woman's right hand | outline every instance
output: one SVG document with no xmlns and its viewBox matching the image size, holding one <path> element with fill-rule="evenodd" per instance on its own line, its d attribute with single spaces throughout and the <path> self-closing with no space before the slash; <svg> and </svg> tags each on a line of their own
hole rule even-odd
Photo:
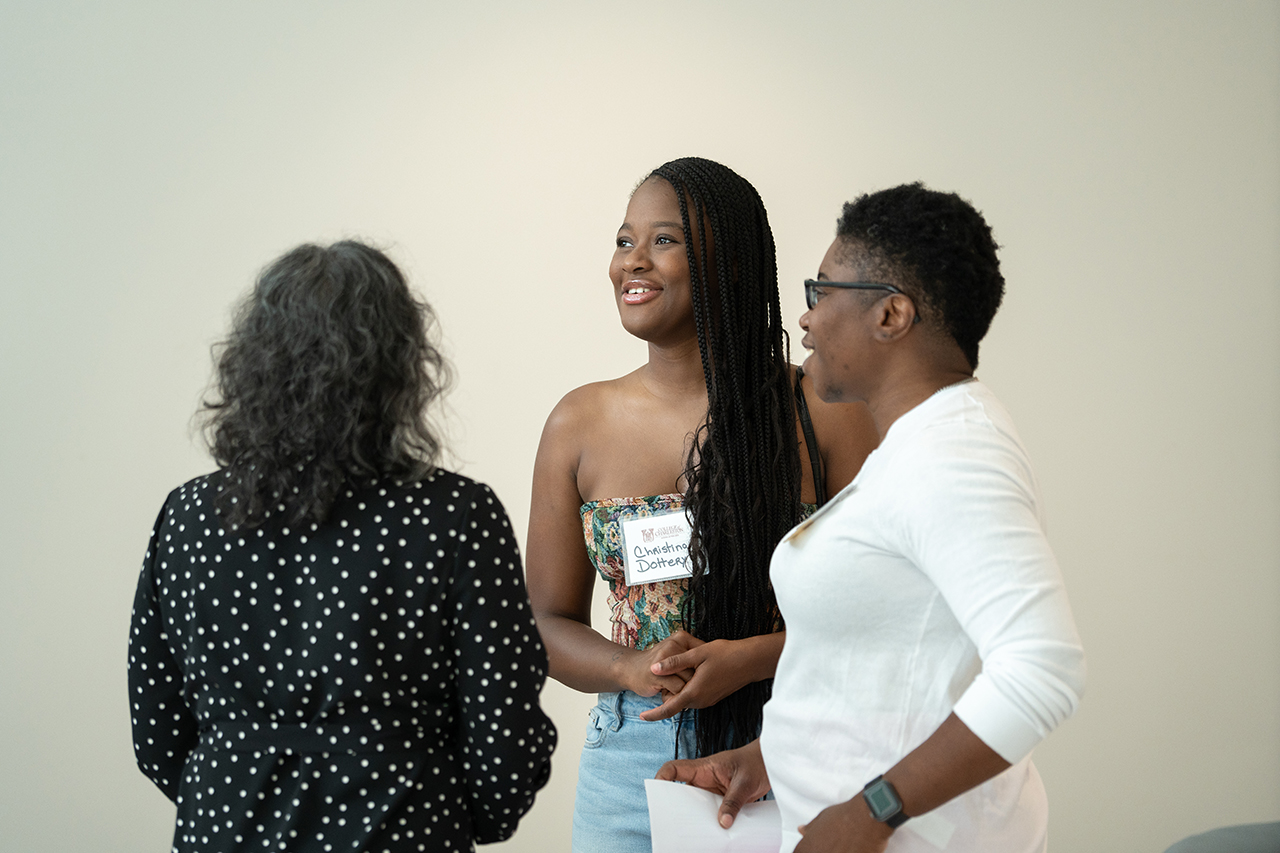
<svg viewBox="0 0 1280 853">
<path fill-rule="evenodd" d="M 656 774 L 658 780 L 682 782 L 722 795 L 723 799 L 718 814 L 718 822 L 726 829 L 731 826 L 742 806 L 757 800 L 768 792 L 771 786 L 762 756 L 759 738 L 743 747 L 717 753 L 702 758 L 667 761 Z"/>
<path fill-rule="evenodd" d="M 678 631 L 646 650 L 640 651 L 619 646 L 613 657 L 615 678 L 621 686 L 641 696 L 648 697 L 661 693 L 665 699 L 679 693 L 694 674 L 693 668 L 657 674 L 655 664 L 704 644 L 703 642 L 684 631 Z"/>
</svg>

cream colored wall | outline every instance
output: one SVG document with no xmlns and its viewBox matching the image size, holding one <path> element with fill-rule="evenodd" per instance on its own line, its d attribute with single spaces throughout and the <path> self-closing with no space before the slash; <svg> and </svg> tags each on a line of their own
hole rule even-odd
<svg viewBox="0 0 1280 853">
<path fill-rule="evenodd" d="M 458 468 L 493 485 L 524 530 L 533 455 L 545 413 L 572 386 L 631 370 L 644 352 L 618 328 L 604 271 L 632 183 L 664 159 L 692 154 L 723 160 L 754 181 L 770 208 L 789 318 L 801 313 L 801 279 L 815 271 L 843 199 L 914 178 L 967 195 L 990 217 L 1003 248 L 1010 294 L 984 349 L 980 374 L 1006 401 L 1038 466 L 1056 544 L 1090 656 L 1090 685 L 1081 712 L 1039 749 L 1055 851 L 1160 851 L 1178 837 L 1218 824 L 1280 819 L 1280 48 L 1280 7 L 1274 2 L 909 3 L 558 3 L 7 3 L 0 14 L 0 392 L 4 403 L 0 529 L 4 585 L 0 616 L 0 847 L 17 851 L 165 850 L 174 811 L 132 765 L 124 675 L 126 629 L 135 579 L 151 522 L 168 489 L 211 466 L 188 426 L 229 308 L 262 264 L 297 242 L 359 236 L 387 246 L 439 313 L 459 378 L 449 417 Z M 543 695 L 563 734 L 552 780 L 508 850 L 565 850 L 585 697 L 551 683 Z"/>
</svg>

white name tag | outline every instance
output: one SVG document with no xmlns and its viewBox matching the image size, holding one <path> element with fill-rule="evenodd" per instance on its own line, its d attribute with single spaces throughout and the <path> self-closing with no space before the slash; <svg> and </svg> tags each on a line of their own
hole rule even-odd
<svg viewBox="0 0 1280 853">
<path fill-rule="evenodd" d="M 628 586 L 691 577 L 692 573 L 689 551 L 692 528 L 686 513 L 684 509 L 623 521 L 621 525 L 625 554 L 625 579 Z"/>
</svg>

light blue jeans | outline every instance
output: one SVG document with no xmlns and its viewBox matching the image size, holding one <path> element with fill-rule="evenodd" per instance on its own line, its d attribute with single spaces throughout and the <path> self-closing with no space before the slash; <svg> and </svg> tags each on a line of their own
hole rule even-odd
<svg viewBox="0 0 1280 853">
<path fill-rule="evenodd" d="M 580 761 L 573 822 L 572 853 L 651 853 L 650 828 L 644 781 L 653 778 L 663 763 L 676 757 L 677 720 L 673 719 L 654 722 L 641 721 L 638 714 L 660 704 L 660 696 L 646 698 L 627 692 L 600 694 L 598 703 L 589 713 L 584 747 Z M 696 741 L 693 723 L 689 718 L 680 729 L 680 758 L 695 757 Z"/>
</svg>

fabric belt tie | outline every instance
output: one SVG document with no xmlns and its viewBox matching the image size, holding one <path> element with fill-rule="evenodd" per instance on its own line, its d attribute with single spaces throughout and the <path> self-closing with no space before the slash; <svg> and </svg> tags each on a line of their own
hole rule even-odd
<svg viewBox="0 0 1280 853">
<path fill-rule="evenodd" d="M 329 752 L 366 753 L 394 753 L 421 752 L 425 747 L 427 730 L 415 725 L 375 727 L 367 723 L 282 724 L 270 722 L 220 721 L 201 732 L 201 743 L 217 750 L 249 752 L 309 754 Z"/>
</svg>

